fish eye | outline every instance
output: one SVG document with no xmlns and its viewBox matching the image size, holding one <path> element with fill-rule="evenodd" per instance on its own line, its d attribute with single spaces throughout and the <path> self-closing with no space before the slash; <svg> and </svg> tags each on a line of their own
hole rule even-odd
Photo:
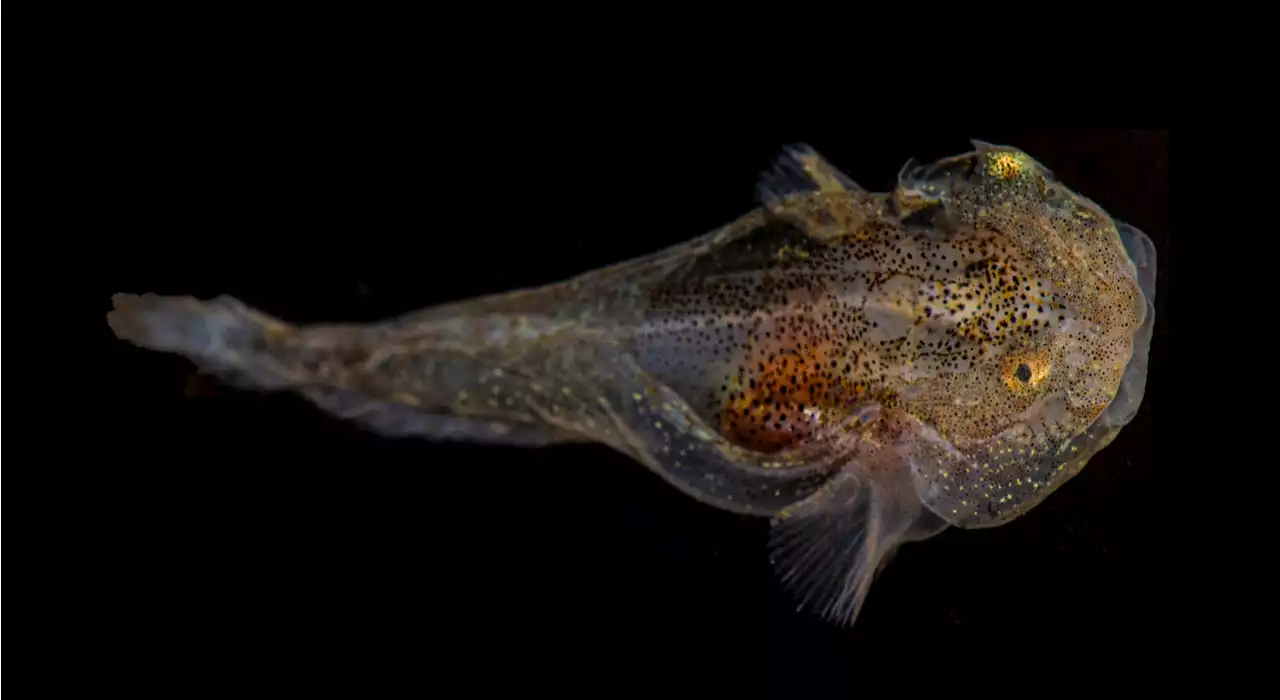
<svg viewBox="0 0 1280 700">
<path fill-rule="evenodd" d="M 1006 358 L 1002 372 L 1002 381 L 1009 390 L 1021 395 L 1040 386 L 1043 381 L 1048 377 L 1051 371 L 1051 364 L 1050 359 L 1044 351 L 1036 351 L 1027 353 L 1018 353 L 1011 357 Z"/>
</svg>

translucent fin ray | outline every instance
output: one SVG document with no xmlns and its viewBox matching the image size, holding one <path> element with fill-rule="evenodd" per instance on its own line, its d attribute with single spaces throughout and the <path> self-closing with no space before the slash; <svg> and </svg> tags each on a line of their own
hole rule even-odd
<svg viewBox="0 0 1280 700">
<path fill-rule="evenodd" d="M 874 578 L 897 546 L 907 541 L 925 538 L 941 530 L 945 524 L 921 510 L 917 502 L 912 504 L 910 492 L 902 492 L 896 480 L 888 484 L 879 479 L 862 484 L 851 469 L 841 473 L 810 498 L 775 517 L 770 535 L 771 561 L 784 586 L 797 601 L 799 609 L 814 611 L 822 618 L 842 625 L 852 625 L 861 610 Z"/>
<path fill-rule="evenodd" d="M 757 197 L 763 204 L 771 205 L 797 194 L 831 192 L 865 192 L 853 180 L 828 162 L 808 144 L 793 144 L 785 147 L 770 169 L 761 175 L 757 184 Z"/>
</svg>

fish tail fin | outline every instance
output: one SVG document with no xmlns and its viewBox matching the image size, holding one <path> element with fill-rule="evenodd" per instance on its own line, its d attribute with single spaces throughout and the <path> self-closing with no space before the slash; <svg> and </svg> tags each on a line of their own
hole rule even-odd
<svg viewBox="0 0 1280 700">
<path fill-rule="evenodd" d="M 436 439 L 539 445 L 586 439 L 563 425 L 548 425 L 542 414 L 510 399 L 524 384 L 538 387 L 539 372 L 525 363 L 503 376 L 502 366 L 530 353 L 530 341 L 519 338 L 518 323 L 499 313 L 469 313 L 465 304 L 434 319 L 399 320 L 365 325 L 295 325 L 276 319 L 225 295 L 206 301 L 187 296 L 116 294 L 107 322 L 118 337 L 141 348 L 181 355 L 221 382 L 243 389 L 296 391 L 326 412 L 390 437 L 418 436 Z M 493 389 L 506 385 L 508 394 L 496 394 Z"/>
<path fill-rule="evenodd" d="M 280 346 L 285 339 L 298 333 L 298 328 L 255 311 L 233 298 L 224 296 L 207 301 L 185 296 L 162 296 L 148 293 L 143 295 L 117 294 L 113 296 L 113 310 L 107 314 L 107 322 L 117 337 L 142 348 L 181 355 L 195 362 L 201 369 L 215 374 L 224 380 L 239 385 L 265 389 L 285 389 L 297 380 L 296 374 L 271 348 Z"/>
</svg>

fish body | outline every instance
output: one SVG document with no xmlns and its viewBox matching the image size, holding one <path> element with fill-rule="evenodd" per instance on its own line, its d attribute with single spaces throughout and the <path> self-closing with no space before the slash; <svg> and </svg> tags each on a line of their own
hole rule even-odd
<svg viewBox="0 0 1280 700">
<path fill-rule="evenodd" d="M 1150 239 L 1059 183 L 1047 169 L 1019 150 L 976 142 L 974 151 L 925 165 L 903 167 L 893 192 L 867 193 L 808 146 L 788 147 L 759 182 L 760 207 L 716 231 L 657 253 L 551 285 L 437 306 L 375 324 L 298 326 L 267 316 L 233 299 L 118 295 L 108 320 L 118 336 L 139 346 L 186 355 L 204 369 L 246 387 L 299 392 L 322 409 L 386 435 L 535 446 L 574 441 L 597 441 L 626 453 L 690 495 L 718 508 L 772 518 L 771 561 L 800 602 L 839 624 L 854 622 L 876 573 L 896 547 L 952 527 L 975 528 L 1003 525 L 1029 510 L 1072 476 L 1134 416 L 1143 394 L 1154 310 L 1155 251 Z"/>
</svg>

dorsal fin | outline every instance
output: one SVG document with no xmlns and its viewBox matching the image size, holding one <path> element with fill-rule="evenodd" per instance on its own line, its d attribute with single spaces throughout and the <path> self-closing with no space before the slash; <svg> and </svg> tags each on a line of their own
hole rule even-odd
<svg viewBox="0 0 1280 700">
<path fill-rule="evenodd" d="M 851 179 L 828 162 L 808 144 L 792 144 L 783 148 L 782 152 L 774 161 L 772 167 L 760 176 L 757 186 L 757 197 L 763 204 L 770 205 L 791 196 L 808 193 L 831 192 L 863 192 L 864 190 Z"/>
</svg>

